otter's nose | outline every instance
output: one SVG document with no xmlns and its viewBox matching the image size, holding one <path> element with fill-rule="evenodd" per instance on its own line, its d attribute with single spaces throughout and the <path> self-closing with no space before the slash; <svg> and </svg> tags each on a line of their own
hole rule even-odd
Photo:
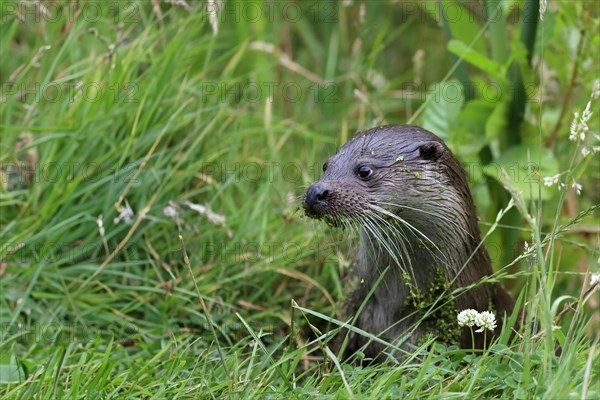
<svg viewBox="0 0 600 400">
<path fill-rule="evenodd" d="M 304 207 L 307 211 L 311 212 L 315 212 L 315 206 L 325 205 L 330 196 L 331 192 L 326 188 L 318 184 L 314 184 L 310 186 L 306 193 L 304 201 Z"/>
</svg>

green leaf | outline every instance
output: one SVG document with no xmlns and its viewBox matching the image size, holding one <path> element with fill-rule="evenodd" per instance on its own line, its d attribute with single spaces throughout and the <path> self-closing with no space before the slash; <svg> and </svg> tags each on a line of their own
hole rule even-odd
<svg viewBox="0 0 600 400">
<path fill-rule="evenodd" d="M 465 7 L 456 2 L 448 0 L 443 0 L 443 7 L 446 12 L 446 18 L 448 26 L 450 29 L 453 37 L 465 43 L 470 43 L 479 33 L 481 27 L 475 18 L 464 18 L 468 16 L 470 11 Z M 473 44 L 473 48 L 480 53 L 485 53 L 486 49 L 485 42 L 485 36 L 483 35 Z"/>
<path fill-rule="evenodd" d="M 522 65 L 527 65 L 527 56 L 528 52 L 526 47 L 520 40 L 519 36 L 515 35 L 511 40 L 510 49 L 511 47 L 511 58 L 507 62 L 508 66 L 514 62 L 516 62 Z"/>
<path fill-rule="evenodd" d="M 583 158 L 575 167 L 572 174 L 573 177 L 577 182 L 585 172 L 587 168 L 588 164 L 589 164 L 593 157 L 593 154 L 591 152 Z"/>
<path fill-rule="evenodd" d="M 19 383 L 19 371 L 18 366 L 15 362 L 10 364 L 0 364 L 0 384 L 4 384 Z"/>
<path fill-rule="evenodd" d="M 485 136 L 486 130 L 486 123 L 494 109 L 494 105 L 488 101 L 480 100 L 475 100 L 468 103 L 464 109 L 460 112 L 453 127 L 449 142 L 451 149 L 462 158 L 467 158 L 466 156 L 470 154 L 477 154 L 486 144 Z"/>
<path fill-rule="evenodd" d="M 456 119 L 461 109 L 464 102 L 464 90 L 462 84 L 456 80 L 451 80 L 443 83 L 437 83 L 430 87 L 426 101 L 427 105 L 423 115 L 422 125 L 426 129 L 434 133 L 444 140 L 448 140 Z"/>
<path fill-rule="evenodd" d="M 504 344 L 496 343 L 490 347 L 490 351 L 503 354 L 511 354 L 512 352 L 508 346 Z"/>
<path fill-rule="evenodd" d="M 501 169 L 505 170 L 509 177 L 509 184 L 516 189 L 522 192 L 525 199 L 538 199 L 538 188 L 540 188 L 542 200 L 549 200 L 557 191 L 556 185 L 550 188 L 543 185 L 543 178 L 558 174 L 558 162 L 550 149 L 541 148 L 534 145 L 522 144 L 513 147 L 508 150 L 493 162 L 485 167 L 483 173 L 497 180 L 502 183 Z"/>
<path fill-rule="evenodd" d="M 489 58 L 485 55 L 480 53 L 473 48 L 469 48 L 465 43 L 459 40 L 453 39 L 448 42 L 448 50 L 452 53 L 462 58 L 469 63 L 494 77 L 500 78 L 504 75 L 502 66 Z"/>
<path fill-rule="evenodd" d="M 508 126 L 508 112 L 509 104 L 506 100 L 495 104 L 493 111 L 487 120 L 485 126 L 486 139 L 489 141 L 493 139 L 506 137 L 506 133 Z"/>
</svg>

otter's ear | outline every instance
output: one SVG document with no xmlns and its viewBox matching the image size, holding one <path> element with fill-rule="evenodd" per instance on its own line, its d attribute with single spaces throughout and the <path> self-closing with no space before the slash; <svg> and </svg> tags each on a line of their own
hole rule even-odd
<svg viewBox="0 0 600 400">
<path fill-rule="evenodd" d="M 441 158 L 446 150 L 442 144 L 436 141 L 431 141 L 423 143 L 419 147 L 419 153 L 422 159 L 435 161 Z"/>
</svg>

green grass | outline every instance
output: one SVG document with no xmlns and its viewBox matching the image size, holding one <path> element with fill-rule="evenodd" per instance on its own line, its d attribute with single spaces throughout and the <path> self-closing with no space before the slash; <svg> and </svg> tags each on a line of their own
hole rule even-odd
<svg viewBox="0 0 600 400">
<path fill-rule="evenodd" d="M 442 80 L 454 64 L 443 42 L 443 31 L 426 11 L 406 15 L 407 9 L 382 2 L 371 2 L 361 24 L 359 3 L 347 8 L 326 2 L 302 2 L 303 17 L 292 21 L 282 18 L 284 3 L 274 7 L 275 16 L 254 18 L 237 2 L 239 22 L 221 15 L 218 35 L 213 35 L 204 3 L 194 3 L 194 12 L 158 1 L 161 16 L 150 2 L 82 2 L 79 17 L 39 18 L 41 10 L 30 4 L 21 24 L 15 16 L 15 2 L 2 2 L 0 34 L 2 102 L 0 111 L 2 162 L 0 285 L 0 396 L 7 399 L 54 398 L 366 398 L 599 398 L 598 292 L 586 292 L 587 270 L 598 273 L 598 211 L 587 211 L 598 203 L 598 158 L 572 159 L 576 146 L 567 140 L 571 112 L 584 109 L 594 80 L 598 78 L 597 63 L 598 15 L 565 3 L 542 24 L 548 39 L 537 50 L 559 77 L 557 94 L 544 104 L 531 104 L 525 119 L 534 122 L 524 130 L 530 143 L 542 143 L 547 134 L 539 129 L 558 121 L 561 128 L 552 148 L 562 166 L 585 185 L 582 196 L 556 191 L 543 202 L 515 197 L 520 213 L 533 215 L 518 227 L 494 226 L 486 243 L 490 249 L 497 231 L 515 228 L 536 250 L 539 264 L 520 258 L 511 268 L 494 263 L 525 307 L 529 319 L 520 336 L 510 342 L 508 331 L 489 350 L 476 354 L 430 341 L 403 362 L 359 367 L 339 362 L 324 344 L 341 323 L 332 317 L 343 294 L 341 279 L 350 260 L 352 242 L 344 233 L 303 218 L 298 201 L 306 186 L 319 176 L 322 162 L 357 130 L 381 123 L 429 122 L 416 113 L 425 98 L 405 99 L 402 85 L 421 75 L 423 88 Z M 583 27 L 587 33 L 571 104 L 563 103 L 571 71 L 559 55 L 577 47 L 564 39 Z M 472 183 L 485 232 L 497 218 L 486 211 L 491 201 L 481 180 Z M 226 219 L 222 223 L 192 209 L 189 204 L 204 206 Z M 595 99 L 588 141 L 598 132 L 598 103 Z M 134 212 L 130 221 L 115 221 L 127 203 Z M 411 57 L 423 48 L 425 67 L 415 68 Z M 374 70 L 386 80 L 382 87 L 371 77 Z M 566 303 L 575 305 L 554 322 Z M 568 108 L 565 119 L 557 119 L 563 104 Z M 275 45 L 276 52 L 267 52 L 263 42 Z M 523 254 L 521 241 L 515 254 Z"/>
</svg>

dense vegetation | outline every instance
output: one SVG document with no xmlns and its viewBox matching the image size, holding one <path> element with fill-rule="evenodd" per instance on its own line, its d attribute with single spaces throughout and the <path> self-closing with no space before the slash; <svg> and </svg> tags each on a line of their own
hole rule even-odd
<svg viewBox="0 0 600 400">
<path fill-rule="evenodd" d="M 600 398 L 600 307 L 591 276 L 599 273 L 600 126 L 599 5 L 595 2 L 480 1 L 468 2 L 250 2 L 139 1 L 23 2 L 7 0 L 1 3 L 1 111 L 0 397 L 5 398 L 145 398 L 290 397 L 323 396 L 333 398 Z M 335 306 L 343 297 L 341 278 L 349 263 L 353 237 L 304 218 L 298 201 L 307 185 L 319 176 L 323 160 L 357 131 L 382 123 L 419 123 L 444 138 L 466 167 L 495 270 L 528 313 L 520 333 L 511 342 L 509 330 L 487 350 L 475 353 L 429 341 L 412 357 L 383 365 L 359 366 L 340 362 L 325 344 L 339 326 Z"/>
</svg>

